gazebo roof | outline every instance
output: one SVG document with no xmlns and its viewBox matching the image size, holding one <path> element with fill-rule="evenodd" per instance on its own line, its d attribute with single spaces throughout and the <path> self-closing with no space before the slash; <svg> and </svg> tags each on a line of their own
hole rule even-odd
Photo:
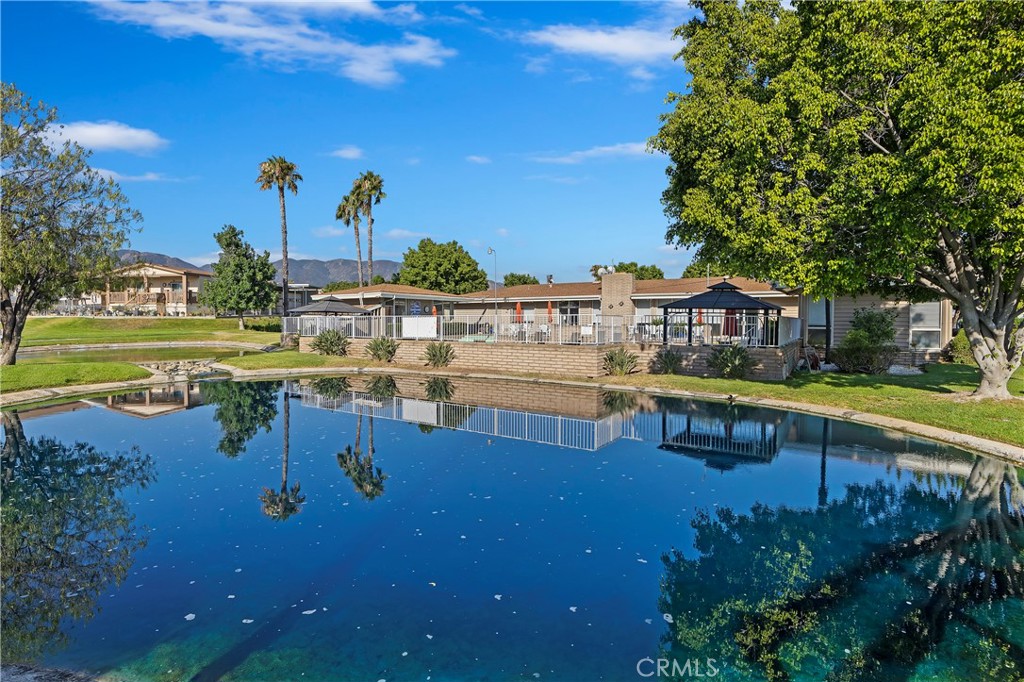
<svg viewBox="0 0 1024 682">
<path fill-rule="evenodd" d="M 367 314 L 367 310 L 349 304 L 333 298 L 325 298 L 307 305 L 290 309 L 289 312 L 299 314 L 310 314 L 317 313 L 322 314 L 345 315 L 360 315 Z"/>
<path fill-rule="evenodd" d="M 710 286 L 707 291 L 697 295 L 660 306 L 666 313 L 670 310 L 687 310 L 700 309 L 723 310 L 766 310 L 781 311 L 782 307 L 750 296 L 741 292 L 739 287 L 727 281 L 723 281 Z"/>
</svg>

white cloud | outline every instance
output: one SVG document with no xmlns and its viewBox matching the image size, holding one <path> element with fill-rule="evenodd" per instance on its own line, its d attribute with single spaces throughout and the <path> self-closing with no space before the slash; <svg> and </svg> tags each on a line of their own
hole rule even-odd
<svg viewBox="0 0 1024 682">
<path fill-rule="evenodd" d="M 509 230 L 505 228 L 498 228 L 495 232 L 498 236 L 503 237 L 507 237 L 509 234 Z"/>
<path fill-rule="evenodd" d="M 542 163 L 563 164 L 578 164 L 588 160 L 612 158 L 638 158 L 650 156 L 645 143 L 641 142 L 634 142 L 592 147 L 586 150 L 574 151 L 566 154 L 556 155 L 535 155 L 531 157 L 533 161 Z"/>
<path fill-rule="evenodd" d="M 492 160 L 488 157 L 480 155 L 469 155 L 465 157 L 465 160 L 471 163 L 478 164 L 490 164 Z"/>
<path fill-rule="evenodd" d="M 184 260 L 198 267 L 199 266 L 207 265 L 218 261 L 220 254 L 219 250 L 210 252 L 194 255 L 184 257 Z"/>
<path fill-rule="evenodd" d="M 349 230 L 334 226 L 328 225 L 315 228 L 313 231 L 314 236 L 322 238 L 332 238 L 352 234 Z"/>
<path fill-rule="evenodd" d="M 670 253 L 678 251 L 678 247 L 672 244 L 662 244 L 657 247 L 657 251 L 665 253 Z"/>
<path fill-rule="evenodd" d="M 647 64 L 670 61 L 679 48 L 678 44 L 672 42 L 672 30 L 666 27 L 646 28 L 637 25 L 618 27 L 597 26 L 587 27 L 563 24 L 548 26 L 540 30 L 528 32 L 522 37 L 526 42 L 547 47 L 559 52 L 598 59 L 622 65 Z"/>
<path fill-rule="evenodd" d="M 421 161 L 421 159 L 416 157 L 411 157 L 406 160 L 406 164 L 412 166 L 416 166 L 420 165 Z"/>
<path fill-rule="evenodd" d="M 638 66 L 629 70 L 628 74 L 635 79 L 641 81 L 649 81 L 655 79 L 656 75 L 649 69 L 643 66 Z"/>
<path fill-rule="evenodd" d="M 125 151 L 137 154 L 147 154 L 160 150 L 170 143 L 152 130 L 133 127 L 117 121 L 78 121 L 50 127 L 47 131 L 47 137 L 52 143 L 59 144 L 65 139 L 73 140 L 83 147 L 95 151 Z"/>
<path fill-rule="evenodd" d="M 399 67 L 409 65 L 438 67 L 457 53 L 431 37 L 405 32 L 398 41 L 366 44 L 353 41 L 321 27 L 325 11 L 355 13 L 366 19 L 409 21 L 418 19 L 414 6 L 406 4 L 384 9 L 372 3 L 357 3 L 350 8 L 341 3 L 299 3 L 251 4 L 238 2 L 214 3 L 205 1 L 173 3 L 114 0 L 94 4 L 95 11 L 102 17 L 114 21 L 147 27 L 156 34 L 169 39 L 182 39 L 201 36 L 211 39 L 225 49 L 276 67 L 288 69 L 304 68 L 333 71 L 353 81 L 374 86 L 386 86 L 400 81 Z"/>
<path fill-rule="evenodd" d="M 482 18 L 484 13 L 478 8 L 467 5 L 463 3 L 454 5 L 454 9 L 474 18 Z"/>
<path fill-rule="evenodd" d="M 100 168 L 91 169 L 98 174 L 119 183 L 138 182 L 179 182 L 181 179 L 165 176 L 164 174 L 155 172 L 147 172 L 140 175 L 125 175 L 112 170 Z"/>
<path fill-rule="evenodd" d="M 413 231 L 402 229 L 392 229 L 383 234 L 386 239 L 403 239 L 424 238 L 430 235 L 426 233 Z"/>
<path fill-rule="evenodd" d="M 330 156 L 345 159 L 354 160 L 363 158 L 364 154 L 363 150 L 357 146 L 353 145 L 345 145 L 329 153 Z"/>
</svg>

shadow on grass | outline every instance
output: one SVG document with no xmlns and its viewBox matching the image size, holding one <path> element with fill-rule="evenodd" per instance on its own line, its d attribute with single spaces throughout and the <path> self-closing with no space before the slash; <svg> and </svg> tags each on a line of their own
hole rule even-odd
<svg viewBox="0 0 1024 682">
<path fill-rule="evenodd" d="M 784 385 L 799 388 L 819 386 L 840 389 L 855 389 L 859 388 L 876 390 L 893 389 L 914 389 L 928 392 L 949 394 L 973 391 L 979 385 L 979 370 L 973 366 L 953 364 L 930 364 L 925 367 L 925 373 L 905 376 L 882 374 L 878 375 L 858 374 L 847 374 L 836 372 L 825 372 L 819 373 L 797 372 L 785 381 Z M 1009 387 L 1012 394 L 1024 396 L 1024 378 L 1019 371 L 1010 381 Z M 772 382 L 756 382 L 768 384 Z"/>
</svg>

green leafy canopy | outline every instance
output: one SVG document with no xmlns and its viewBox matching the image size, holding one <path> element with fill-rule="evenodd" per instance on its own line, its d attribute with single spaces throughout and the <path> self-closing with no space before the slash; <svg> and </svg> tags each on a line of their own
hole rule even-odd
<svg viewBox="0 0 1024 682">
<path fill-rule="evenodd" d="M 439 244 L 428 238 L 420 241 L 417 247 L 408 249 L 404 255 L 403 262 L 399 275 L 399 283 L 454 294 L 462 294 L 485 290 L 488 286 L 487 276 L 478 263 L 458 242 L 454 241 Z"/>
<path fill-rule="evenodd" d="M 272 308 L 276 302 L 279 292 L 274 282 L 276 271 L 270 260 L 269 251 L 257 256 L 255 249 L 244 240 L 244 232 L 232 225 L 227 225 L 214 236 L 221 250 L 219 261 L 213 264 L 214 278 L 206 283 L 200 295 L 200 301 L 218 312 L 234 311 L 240 315 L 245 311 Z"/>
</svg>

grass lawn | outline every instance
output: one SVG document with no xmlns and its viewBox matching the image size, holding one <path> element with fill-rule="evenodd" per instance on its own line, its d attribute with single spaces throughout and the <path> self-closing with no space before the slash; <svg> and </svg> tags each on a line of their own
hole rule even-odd
<svg viewBox="0 0 1024 682">
<path fill-rule="evenodd" d="M 149 377 L 150 372 L 133 364 L 122 362 L 76 362 L 72 363 L 38 363 L 20 364 L 0 368 L 0 392 L 6 393 L 44 387 L 48 388 L 75 385 L 133 380 Z"/>
<path fill-rule="evenodd" d="M 234 357 L 220 360 L 224 364 L 246 370 L 269 369 L 317 368 L 346 367 L 370 367 L 379 366 L 386 369 L 386 364 L 373 361 L 367 358 L 328 356 L 291 350 Z"/>
<path fill-rule="evenodd" d="M 206 342 L 229 341 L 251 342 L 268 345 L 280 342 L 280 333 L 243 330 L 238 330 L 236 319 L 131 317 L 121 318 L 57 317 L 53 318 L 31 318 L 27 321 L 22 340 L 22 347 L 48 345 L 183 341 L 201 341 Z"/>
<path fill-rule="evenodd" d="M 912 376 L 854 375 L 835 373 L 797 373 L 784 382 L 736 380 L 657 375 L 633 375 L 626 377 L 602 377 L 602 381 L 627 385 L 729 394 L 748 397 L 768 398 L 851 409 L 931 425 L 1024 447 L 1024 401 L 981 401 L 965 400 L 963 395 L 976 389 L 979 373 L 974 366 L 935 364 L 928 366 L 925 374 Z M 1024 366 L 1010 380 L 1011 394 L 1024 397 Z"/>
</svg>

